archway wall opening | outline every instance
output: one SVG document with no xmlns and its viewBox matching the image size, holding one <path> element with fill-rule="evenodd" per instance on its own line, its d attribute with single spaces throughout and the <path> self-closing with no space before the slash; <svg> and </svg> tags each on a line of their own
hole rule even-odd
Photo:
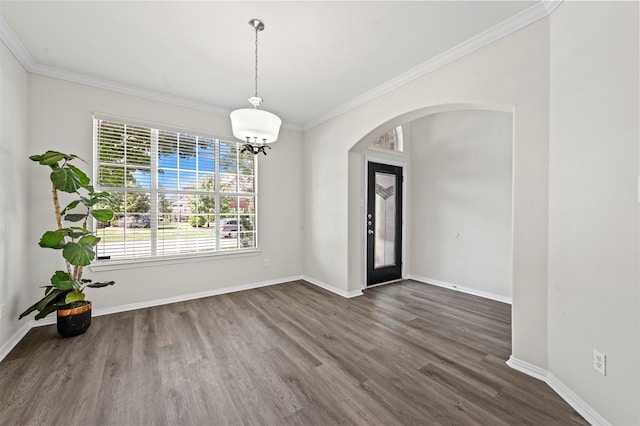
<svg viewBox="0 0 640 426">
<path fill-rule="evenodd" d="M 349 283 L 361 288 L 365 288 L 366 223 L 365 172 L 369 161 L 404 166 L 403 277 L 458 289 L 507 303 L 512 301 L 512 250 L 513 116 L 511 107 L 503 106 L 465 103 L 440 105 L 422 108 L 395 118 L 379 126 L 356 143 L 349 152 L 349 255 L 355 262 L 349 269 Z M 390 151 L 384 152 L 372 146 L 371 142 L 399 126 L 402 128 L 404 150 L 400 152 Z M 361 268 L 351 267 L 358 263 L 354 259 L 360 259 Z"/>
<path fill-rule="evenodd" d="M 306 132 L 304 136 L 303 165 L 304 175 L 304 274 L 306 278 L 348 294 L 357 293 L 362 287 L 363 262 L 361 228 L 363 153 L 368 140 L 398 125 L 425 115 L 425 108 L 450 110 L 452 105 L 483 105 L 488 110 L 511 111 L 513 115 L 513 205 L 512 270 L 513 332 L 512 351 L 515 357 L 545 369 L 547 365 L 547 250 L 549 135 L 549 42 L 548 19 L 545 18 L 344 114 Z"/>
<path fill-rule="evenodd" d="M 406 156 L 406 214 L 405 221 L 406 259 L 405 277 L 461 290 L 508 303 L 512 301 L 512 260 L 513 116 L 511 112 L 451 104 L 452 109 L 418 118 L 407 124 L 409 137 L 405 139 Z"/>
</svg>

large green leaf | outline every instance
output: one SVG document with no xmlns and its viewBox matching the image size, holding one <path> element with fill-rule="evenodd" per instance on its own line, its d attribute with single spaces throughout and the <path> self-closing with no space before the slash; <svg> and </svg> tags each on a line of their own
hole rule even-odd
<svg viewBox="0 0 640 426">
<path fill-rule="evenodd" d="M 90 178 L 81 170 L 75 166 L 71 164 L 67 164 L 67 168 L 68 166 L 77 176 L 82 186 L 82 187 L 86 187 L 90 182 Z"/>
<path fill-rule="evenodd" d="M 115 281 L 105 281 L 101 282 L 91 283 L 86 285 L 87 287 L 96 288 L 102 288 L 111 285 L 115 284 Z"/>
<path fill-rule="evenodd" d="M 51 180 L 56 189 L 65 192 L 69 193 L 73 193 L 83 186 L 82 185 L 80 179 L 76 173 L 70 168 L 65 167 L 63 168 L 57 168 L 52 171 L 50 175 Z"/>
<path fill-rule="evenodd" d="M 72 154 L 66 154 L 55 151 L 50 150 L 41 155 L 33 155 L 29 157 L 32 161 L 37 161 L 42 165 L 46 165 L 50 166 L 56 164 L 60 161 L 64 159 L 68 161 L 78 157 Z"/>
<path fill-rule="evenodd" d="M 92 232 L 88 230 L 81 227 L 71 227 L 67 229 L 69 230 L 69 236 L 75 239 L 84 235 L 90 234 Z"/>
<path fill-rule="evenodd" d="M 61 211 L 61 215 L 64 216 L 66 213 L 74 208 L 78 205 L 80 201 L 79 200 L 75 200 L 70 203 Z"/>
<path fill-rule="evenodd" d="M 95 209 L 91 211 L 91 215 L 96 218 L 99 222 L 107 222 L 113 219 L 114 215 L 113 211 L 109 209 Z"/>
<path fill-rule="evenodd" d="M 96 246 L 102 238 L 96 236 L 92 234 L 88 234 L 90 235 L 86 235 L 79 240 L 78 243 L 92 246 Z"/>
<path fill-rule="evenodd" d="M 36 310 L 39 303 L 39 301 L 38 301 L 28 308 L 22 313 L 20 314 L 19 319 L 21 319 L 32 312 Z"/>
<path fill-rule="evenodd" d="M 41 238 L 39 243 L 40 247 L 47 248 L 61 249 L 65 246 L 64 241 L 65 237 L 68 235 L 67 230 L 63 229 L 53 231 L 46 231 Z"/>
<path fill-rule="evenodd" d="M 66 281 L 62 281 L 54 284 L 54 285 L 58 290 L 63 291 L 78 290 L 82 287 L 79 281 L 72 280 L 68 280 Z"/>
<path fill-rule="evenodd" d="M 57 270 L 51 278 L 50 281 L 53 285 L 55 285 L 61 282 L 70 280 L 70 277 L 68 273 L 64 271 L 58 270 Z"/>
<path fill-rule="evenodd" d="M 79 222 L 85 219 L 88 216 L 85 214 L 66 214 L 68 215 L 64 216 L 64 220 L 66 220 L 72 222 Z"/>
<path fill-rule="evenodd" d="M 83 204 L 88 207 L 94 206 L 96 204 L 100 202 L 100 200 L 92 198 L 85 197 L 81 197 Z"/>
<path fill-rule="evenodd" d="M 73 302 L 80 301 L 85 299 L 85 295 L 81 292 L 76 290 L 77 291 L 72 291 L 66 294 L 65 299 L 65 304 L 69 304 Z"/>
<path fill-rule="evenodd" d="M 56 299 L 51 303 L 46 306 L 41 310 L 39 310 L 39 312 L 35 317 L 36 320 L 42 319 L 51 313 L 56 311 L 59 308 L 65 305 L 64 299 L 63 295 L 60 295 L 60 297 Z"/>
<path fill-rule="evenodd" d="M 63 250 L 63 256 L 69 263 L 73 265 L 86 266 L 90 264 L 94 259 L 95 255 L 92 244 L 82 243 L 82 239 L 79 242 L 71 242 L 67 243 Z M 88 238 L 88 236 L 82 238 Z"/>
<path fill-rule="evenodd" d="M 53 302 L 56 298 L 66 292 L 62 292 L 56 289 L 52 291 L 44 297 L 38 302 L 37 309 L 40 311 L 44 310 L 46 306 L 47 306 Z"/>
</svg>

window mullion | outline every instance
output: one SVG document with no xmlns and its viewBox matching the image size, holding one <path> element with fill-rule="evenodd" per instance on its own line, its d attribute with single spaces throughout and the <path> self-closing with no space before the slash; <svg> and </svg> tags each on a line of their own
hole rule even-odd
<svg viewBox="0 0 640 426">
<path fill-rule="evenodd" d="M 150 173 L 151 177 L 150 188 L 150 250 L 151 256 L 157 256 L 158 230 L 158 158 L 159 134 L 159 129 L 151 129 L 150 164 Z"/>
<path fill-rule="evenodd" d="M 128 229 L 126 225 L 128 218 L 128 195 L 126 181 L 125 177 L 123 184 L 123 219 L 123 237 L 124 241 L 123 250 L 125 258 L 127 258 L 130 251 L 128 241 Z M 122 127 L 124 128 L 122 146 L 123 144 L 123 156 L 124 162 L 123 169 L 124 175 L 126 178 L 128 167 L 127 157 L 128 151 L 128 146 L 127 142 L 128 136 L 128 127 L 130 127 L 126 124 Z"/>
<path fill-rule="evenodd" d="M 215 196 L 215 222 L 214 226 L 215 238 L 215 250 L 220 251 L 221 228 L 220 225 L 220 209 L 221 207 L 220 200 L 220 141 L 221 140 L 217 139 L 214 142 L 214 178 L 215 182 L 214 186 Z"/>
<path fill-rule="evenodd" d="M 258 204 L 258 166 L 257 155 L 254 155 L 253 162 L 253 180 L 254 184 L 253 195 L 254 206 L 253 219 L 253 234 L 254 248 L 258 248 L 258 211 L 259 207 Z"/>
<path fill-rule="evenodd" d="M 235 197 L 236 211 L 236 219 L 238 224 L 237 239 L 237 245 L 240 245 L 241 236 L 240 223 L 241 225 L 240 212 L 240 197 L 236 195 Z M 240 177 L 240 150 L 236 146 L 236 171 L 235 175 L 236 187 L 235 192 L 237 193 L 240 188 L 239 175 Z"/>
</svg>

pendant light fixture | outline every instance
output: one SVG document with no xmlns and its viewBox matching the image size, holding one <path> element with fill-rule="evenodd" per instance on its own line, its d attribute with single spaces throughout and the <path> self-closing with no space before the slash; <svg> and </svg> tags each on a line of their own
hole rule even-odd
<svg viewBox="0 0 640 426">
<path fill-rule="evenodd" d="M 254 96 L 248 99 L 253 108 L 238 109 L 231 112 L 230 117 L 234 136 L 245 143 L 241 152 L 249 151 L 255 155 L 261 152 L 266 155 L 266 148 L 271 148 L 268 144 L 276 141 L 278 137 L 280 126 L 282 121 L 278 116 L 270 112 L 261 109 L 262 100 L 258 95 L 258 33 L 265 28 L 264 23 L 258 19 L 252 19 L 248 22 L 251 28 L 255 33 L 255 89 Z"/>
</svg>

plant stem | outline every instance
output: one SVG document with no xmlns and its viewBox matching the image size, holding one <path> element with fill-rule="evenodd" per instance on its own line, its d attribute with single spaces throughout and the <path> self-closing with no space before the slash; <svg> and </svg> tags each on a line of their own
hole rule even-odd
<svg viewBox="0 0 640 426">
<path fill-rule="evenodd" d="M 52 184 L 52 194 L 54 206 L 54 210 L 58 227 L 58 229 L 63 229 L 63 225 L 60 206 L 59 201 L 57 188 L 56 188 L 55 184 Z M 72 276 L 71 272 L 71 268 L 69 263 L 70 262 L 66 261 L 67 273 Z"/>
<path fill-rule="evenodd" d="M 74 280 L 79 281 L 82 279 L 83 270 L 83 266 L 77 265 L 74 269 Z M 83 229 L 87 230 L 88 218 L 90 214 L 91 209 L 87 207 L 87 213 L 83 222 L 82 227 Z"/>
<path fill-rule="evenodd" d="M 77 265 L 75 266 L 74 267 L 73 274 L 71 279 L 73 280 L 80 281 L 82 278 L 83 267 L 78 265 Z"/>
<path fill-rule="evenodd" d="M 52 187 L 52 192 L 54 207 L 58 228 L 58 229 L 62 229 L 63 227 L 61 212 L 58 196 L 58 192 L 56 186 L 55 188 L 55 184 L 53 184 Z"/>
</svg>

